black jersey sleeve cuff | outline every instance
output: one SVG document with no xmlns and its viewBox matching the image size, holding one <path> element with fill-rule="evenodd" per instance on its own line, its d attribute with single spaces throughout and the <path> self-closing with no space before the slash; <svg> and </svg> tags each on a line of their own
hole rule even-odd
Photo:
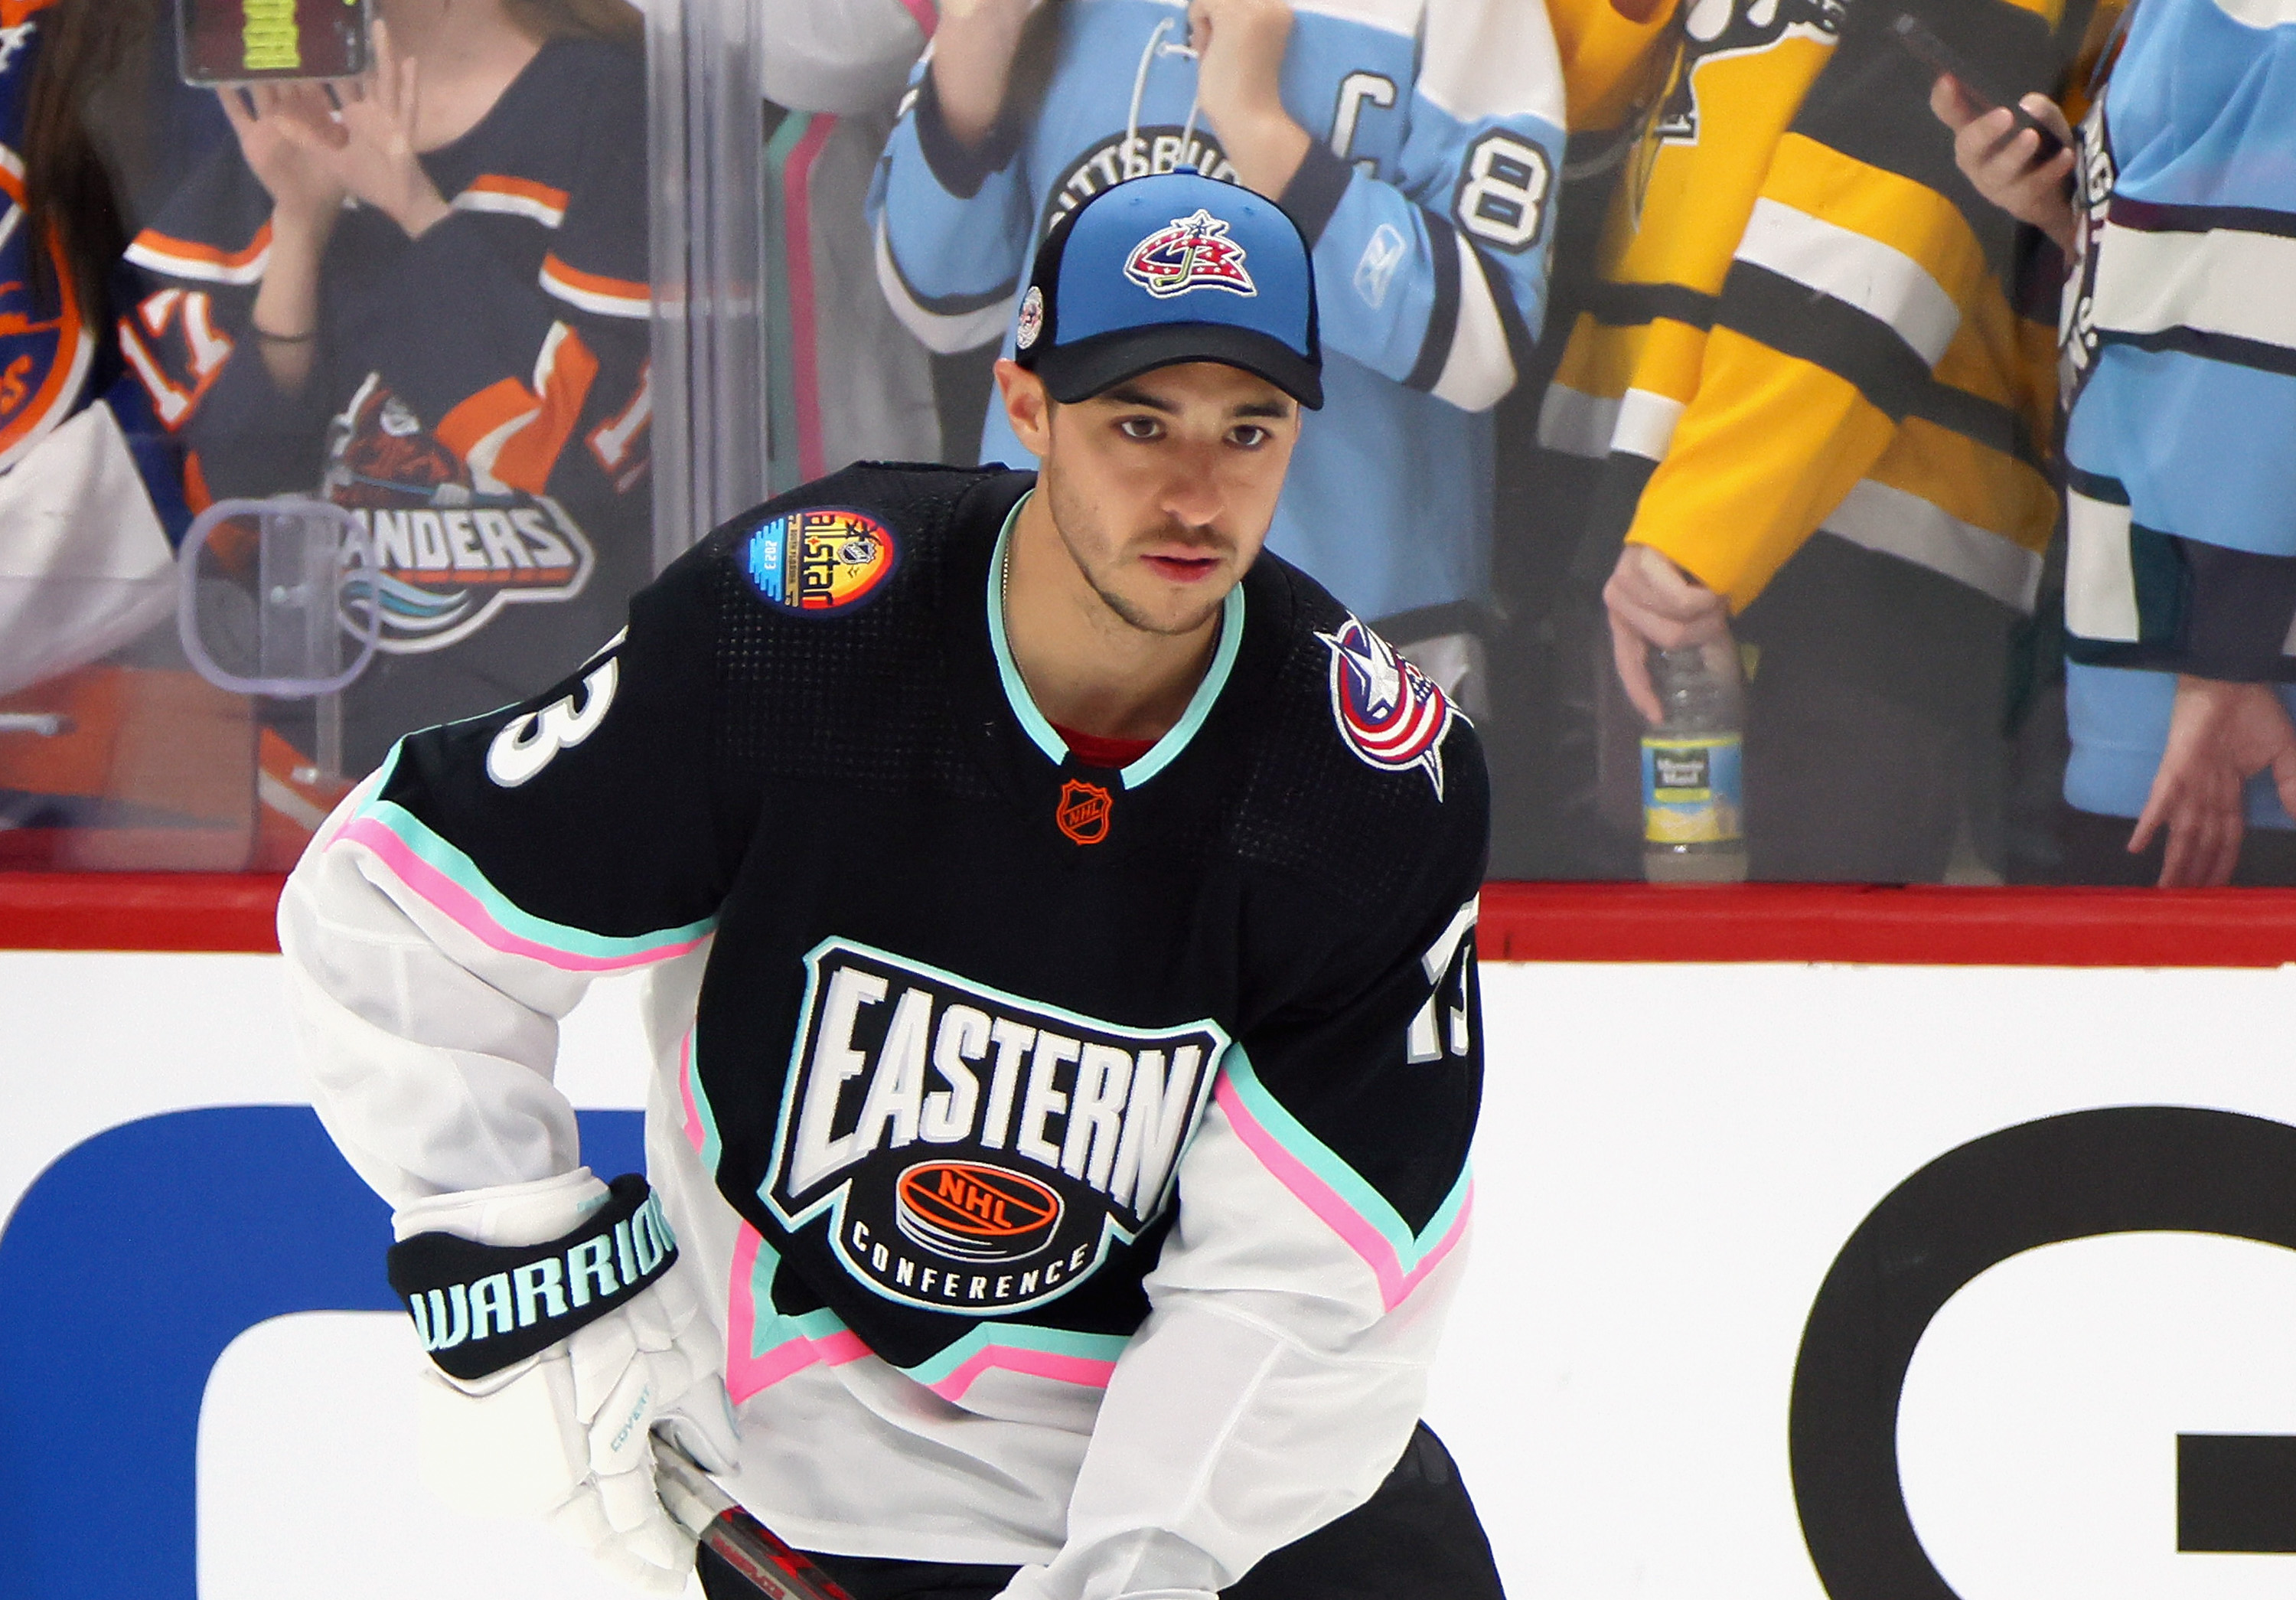
<svg viewBox="0 0 2296 1600">
<path fill-rule="evenodd" d="M 644 1177 L 631 1173 L 611 1180 L 606 1203 L 566 1236 L 535 1246 L 492 1247 L 439 1231 L 419 1235 L 392 1246 L 388 1255 L 388 1279 L 408 1309 L 422 1349 L 444 1372 L 457 1379 L 475 1380 L 539 1352 L 624 1305 L 658 1279 L 677 1258 L 674 1235 Z"/>
<path fill-rule="evenodd" d="M 922 79 L 913 112 L 919 145 L 937 182 L 955 199 L 969 200 L 976 195 L 988 177 L 1008 164 L 1018 150 L 1021 131 L 1009 116 L 1000 119 L 976 149 L 962 144 L 949 128 L 939 103 L 933 78 L 929 70 Z"/>
<path fill-rule="evenodd" d="M 2183 539 L 2187 595 L 2182 669 L 2196 677 L 2234 682 L 2260 682 L 2284 678 L 2290 663 L 2285 652 L 2292 624 L 2296 624 L 2296 557 L 2266 555 Z"/>
<path fill-rule="evenodd" d="M 1354 168 L 1321 142 L 1311 140 L 1304 157 L 1278 199 L 1278 205 L 1292 218 L 1312 251 L 1355 175 Z"/>
</svg>

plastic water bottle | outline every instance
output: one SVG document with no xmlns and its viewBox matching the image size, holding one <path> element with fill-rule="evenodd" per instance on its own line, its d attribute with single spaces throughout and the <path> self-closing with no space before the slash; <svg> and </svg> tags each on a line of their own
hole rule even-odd
<svg viewBox="0 0 2296 1600">
<path fill-rule="evenodd" d="M 1742 724 L 1743 698 L 1734 651 L 1726 642 L 1714 647 L 1650 652 L 1650 669 L 1664 718 L 1641 737 L 1645 879 L 1653 882 L 1733 882 L 1745 880 L 1747 861 L 1743 825 Z"/>
</svg>

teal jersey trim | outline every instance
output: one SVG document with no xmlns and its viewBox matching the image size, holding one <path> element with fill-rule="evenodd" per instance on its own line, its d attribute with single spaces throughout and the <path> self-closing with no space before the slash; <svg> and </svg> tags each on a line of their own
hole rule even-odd
<svg viewBox="0 0 2296 1600">
<path fill-rule="evenodd" d="M 1276 1098 L 1259 1079 L 1244 1047 L 1240 1043 L 1229 1048 L 1222 1076 L 1259 1128 L 1304 1167 L 1340 1202 L 1392 1249 L 1398 1268 L 1408 1273 L 1447 1241 L 1456 1227 L 1472 1194 L 1472 1170 L 1464 1164 L 1456 1182 L 1424 1227 L 1414 1233 L 1390 1202 L 1302 1124 Z"/>
<path fill-rule="evenodd" d="M 1034 703 L 1011 652 L 1005 626 L 1004 578 L 1012 534 L 1021 513 L 1037 491 L 1032 489 L 1015 503 L 1001 528 L 991 556 L 987 584 L 986 603 L 990 637 L 1004 692 L 1010 706 L 1032 741 L 1053 764 L 1061 765 L 1069 754 L 1068 747 Z"/>
<path fill-rule="evenodd" d="M 1125 789 L 1135 789 L 1157 775 L 1186 748 L 1204 723 L 1229 678 L 1242 644 L 1246 600 L 1240 582 L 1223 601 L 1219 638 L 1212 661 L 1179 720 L 1152 748 L 1119 773 Z M 991 558 L 985 599 L 990 636 L 1001 684 L 1009 704 L 1034 743 L 1055 766 L 1066 761 L 1070 749 L 1033 702 L 1012 653 L 1005 628 L 1003 580 L 1011 537 L 1021 511 L 1037 492 L 1033 489 L 1015 504 L 1000 529 Z"/>
<path fill-rule="evenodd" d="M 982 1354 L 995 1350 L 1024 1350 L 1078 1361 L 1113 1364 L 1131 1342 L 1131 1336 L 1094 1333 L 1042 1327 L 1000 1320 L 976 1326 L 938 1354 L 917 1366 L 899 1369 L 927 1387 L 943 1384 Z"/>
<path fill-rule="evenodd" d="M 1128 791 L 1151 780 L 1180 754 L 1202 726 L 1227 680 L 1241 648 L 1246 599 L 1240 581 L 1223 601 L 1220 636 L 1213 661 L 1179 721 L 1140 759 L 1121 770 L 1121 779 Z"/>
<path fill-rule="evenodd" d="M 341 836 L 373 848 L 412 890 L 490 945 L 512 954 L 570 956 L 584 965 L 622 966 L 670 955 L 708 935 L 716 924 L 715 915 L 679 927 L 629 937 L 607 936 L 541 918 L 526 912 L 495 887 L 467 855 L 395 802 L 370 798 Z M 388 786 L 403 748 L 395 743 L 373 787 L 376 794 Z M 406 869 L 416 863 L 436 876 L 426 883 Z M 451 891 L 441 893 L 439 880 L 462 892 L 459 904 Z M 378 837 L 360 824 L 370 824 L 388 837 Z"/>
</svg>

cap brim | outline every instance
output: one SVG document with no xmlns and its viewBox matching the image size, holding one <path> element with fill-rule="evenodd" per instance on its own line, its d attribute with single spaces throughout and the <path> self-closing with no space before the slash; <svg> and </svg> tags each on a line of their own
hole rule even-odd
<svg viewBox="0 0 2296 1600">
<path fill-rule="evenodd" d="M 1033 367 L 1054 399 L 1063 404 L 1078 404 L 1146 371 L 1192 362 L 1213 362 L 1249 371 L 1278 387 L 1308 409 L 1320 409 L 1324 400 L 1318 365 L 1269 334 L 1226 324 L 1190 323 L 1123 329 L 1037 352 Z"/>
</svg>

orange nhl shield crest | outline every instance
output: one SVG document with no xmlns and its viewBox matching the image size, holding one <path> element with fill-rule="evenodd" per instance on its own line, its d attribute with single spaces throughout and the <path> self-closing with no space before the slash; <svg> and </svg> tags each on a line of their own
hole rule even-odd
<svg viewBox="0 0 2296 1600">
<path fill-rule="evenodd" d="M 1103 841 L 1108 833 L 1113 800 L 1108 790 L 1098 785 L 1072 779 L 1063 784 L 1056 810 L 1056 822 L 1062 832 L 1078 845 L 1091 845 Z"/>
</svg>

